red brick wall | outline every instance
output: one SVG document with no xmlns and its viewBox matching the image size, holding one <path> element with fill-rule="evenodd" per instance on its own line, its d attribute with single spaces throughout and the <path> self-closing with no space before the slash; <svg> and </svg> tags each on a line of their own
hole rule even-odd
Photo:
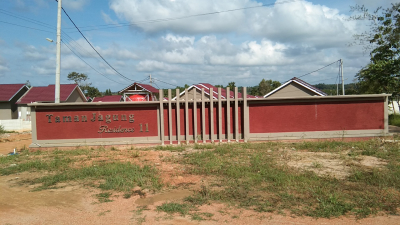
<svg viewBox="0 0 400 225">
<path fill-rule="evenodd" d="M 106 138 L 127 137 L 135 137 L 158 136 L 157 111 L 157 107 L 142 107 L 140 108 L 108 109 L 84 109 L 62 110 L 37 110 L 36 113 L 37 135 L 37 140 L 68 139 Z M 82 122 L 82 116 L 87 116 L 87 122 Z M 133 115 L 134 122 L 129 121 L 129 115 Z M 92 122 L 93 113 L 96 113 L 96 120 Z M 113 115 L 118 115 L 118 121 L 113 120 Z M 99 121 L 99 114 L 103 115 L 103 121 Z M 123 115 L 126 115 L 126 121 L 121 121 Z M 60 117 L 60 123 L 56 122 L 56 117 Z M 78 116 L 79 122 L 75 122 L 75 116 Z M 66 122 L 70 118 L 63 118 L 71 116 L 71 122 Z M 107 123 L 106 118 L 109 114 L 110 119 Z M 140 131 L 140 124 L 142 124 L 142 131 Z M 148 132 L 146 132 L 146 123 L 148 127 Z"/>
<path fill-rule="evenodd" d="M 249 110 L 250 133 L 264 133 L 287 132 L 327 131 L 342 130 L 384 129 L 384 101 L 353 101 L 351 102 L 321 102 L 311 103 L 267 103 L 250 105 Z"/>
</svg>

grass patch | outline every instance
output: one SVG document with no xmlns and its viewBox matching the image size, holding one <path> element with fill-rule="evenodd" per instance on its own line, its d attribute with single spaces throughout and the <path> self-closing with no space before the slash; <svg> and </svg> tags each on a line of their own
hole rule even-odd
<svg viewBox="0 0 400 225">
<path fill-rule="evenodd" d="M 69 169 L 54 175 L 50 175 L 28 181 L 33 184 L 39 183 L 43 185 L 39 189 L 51 188 L 58 183 L 70 181 L 84 181 L 89 184 L 92 184 L 96 181 L 101 181 L 97 187 L 103 190 L 111 190 L 125 192 L 130 191 L 133 187 L 138 186 L 155 190 L 161 189 L 162 185 L 155 169 L 155 168 L 148 166 L 141 167 L 130 163 L 115 162 L 111 163 L 106 163 L 79 168 L 69 168 Z"/>
<path fill-rule="evenodd" d="M 103 193 L 96 194 L 96 196 L 100 203 L 108 202 L 112 202 L 112 200 L 108 198 L 112 197 L 110 196 L 112 195 L 111 192 L 101 192 Z"/>
<path fill-rule="evenodd" d="M 169 214 L 179 213 L 180 215 L 184 216 L 188 214 L 191 208 L 192 207 L 188 204 L 184 204 L 172 202 L 169 202 L 165 203 L 161 204 L 163 205 L 157 206 L 157 210 L 165 212 Z"/>
<path fill-rule="evenodd" d="M 75 150 L 63 151 L 56 149 L 52 151 L 34 151 L 30 152 L 26 150 L 17 155 L 0 157 L 0 175 L 7 175 L 25 172 L 47 172 L 45 175 L 38 178 L 21 180 L 21 183 L 36 184 L 42 184 L 36 190 L 55 188 L 57 184 L 72 181 L 77 181 L 83 184 L 99 188 L 105 191 L 117 191 L 125 193 L 124 197 L 128 198 L 131 191 L 134 187 L 138 186 L 152 190 L 159 190 L 162 186 L 158 173 L 154 166 L 145 165 L 141 166 L 127 162 L 118 161 L 114 157 L 121 157 L 117 154 L 126 154 L 127 158 L 133 158 L 129 152 L 123 153 L 118 151 L 116 154 L 110 154 L 103 148 L 94 149 L 84 148 L 80 148 Z M 92 161 L 92 159 L 99 157 L 106 158 L 100 161 Z"/>
<path fill-rule="evenodd" d="M 276 212 L 287 210 L 296 215 L 306 215 L 314 217 L 336 217 L 350 213 L 354 214 L 358 217 L 365 217 L 382 211 L 390 214 L 395 213 L 400 204 L 400 154 L 398 144 L 388 143 L 382 143 L 378 140 L 372 140 L 361 142 L 349 142 L 329 141 L 294 143 L 253 143 L 218 145 L 214 146 L 215 150 L 202 151 L 189 154 L 180 159 L 180 163 L 187 165 L 187 172 L 214 178 L 209 186 L 203 186 L 192 196 L 184 200 L 189 203 L 195 205 L 206 204 L 211 201 L 218 201 L 261 212 Z M 347 180 L 339 180 L 334 178 L 318 176 L 314 173 L 291 168 L 282 163 L 278 163 L 282 158 L 282 152 L 285 148 L 289 151 L 306 150 L 316 152 L 349 152 L 349 157 L 356 157 L 360 155 L 372 155 L 389 161 L 386 169 L 376 169 L 372 170 L 361 167 L 353 167 L 354 171 Z M 325 165 L 318 162 L 313 162 L 312 168 L 321 168 Z"/>
<path fill-rule="evenodd" d="M 181 145 L 166 145 L 162 146 L 156 146 L 155 149 L 156 150 L 168 151 L 175 152 L 180 152 L 185 151 L 185 146 Z"/>
</svg>

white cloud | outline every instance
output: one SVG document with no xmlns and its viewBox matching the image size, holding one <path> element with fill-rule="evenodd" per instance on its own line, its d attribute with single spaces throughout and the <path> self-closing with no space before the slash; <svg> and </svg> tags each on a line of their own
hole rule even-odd
<svg viewBox="0 0 400 225">
<path fill-rule="evenodd" d="M 9 69 L 7 61 L 0 55 L 0 76 L 4 75 L 4 72 L 9 71 Z"/>
<path fill-rule="evenodd" d="M 110 16 L 103 11 L 101 11 L 101 15 L 104 21 L 108 24 L 117 24 L 118 22 L 114 20 L 112 20 Z"/>
<path fill-rule="evenodd" d="M 151 23 L 136 23 L 140 21 L 173 18 L 178 18 L 193 15 L 261 5 L 260 2 L 248 0 L 235 0 L 237 1 L 225 0 L 216 1 L 210 0 L 198 1 L 194 0 L 182 1 L 158 0 L 138 1 L 140 0 L 111 0 L 110 8 L 121 18 L 133 23 L 138 27 L 144 31 L 150 33 L 166 31 L 182 34 L 232 33 L 245 34 L 249 34 L 255 37 L 259 37 L 281 42 L 306 42 L 326 46 L 336 46 L 348 42 L 351 35 L 351 27 L 348 26 L 344 14 L 340 14 L 338 10 L 315 4 L 305 1 L 287 2 L 282 0 L 278 0 L 276 5 L 269 7 L 264 7 L 228 12 L 196 17 L 192 17 L 176 20 Z"/>
<path fill-rule="evenodd" d="M 242 46 L 237 46 L 225 39 L 218 40 L 215 36 L 205 36 L 196 41 L 193 37 L 176 36 L 169 34 L 163 37 L 150 56 L 156 60 L 171 63 L 183 64 L 214 65 L 250 66 L 259 65 L 266 65 L 287 63 L 289 60 L 285 58 L 285 52 L 287 46 L 264 39 L 259 43 L 255 41 L 245 42 L 240 45 Z M 172 49 L 170 45 L 174 46 Z"/>
<path fill-rule="evenodd" d="M 63 7 L 67 8 L 65 9 L 76 10 L 81 10 L 91 1 L 89 0 L 63 0 L 62 3 Z"/>
<path fill-rule="evenodd" d="M 119 17 L 133 23 L 146 20 L 153 20 L 160 19 L 184 17 L 192 15 L 238 8 L 250 6 L 255 6 L 261 4 L 253 1 L 241 0 L 232 1 L 230 0 L 224 0 L 214 1 L 210 0 L 198 1 L 194 0 L 182 1 L 158 0 L 141 1 L 137 0 L 111 0 L 110 7 Z M 167 30 L 175 32 L 186 33 L 226 32 L 230 32 L 235 27 L 241 24 L 245 18 L 243 10 L 231 13 L 223 13 L 199 17 L 191 17 L 183 19 L 153 23 L 138 23 L 137 26 L 147 32 L 156 32 L 162 30 Z"/>
<path fill-rule="evenodd" d="M 172 72 L 176 72 L 181 71 L 178 66 L 173 65 L 162 62 L 151 60 L 144 60 L 146 61 L 141 61 L 137 64 L 136 68 L 138 71 L 149 72 L 159 71 Z"/>
</svg>

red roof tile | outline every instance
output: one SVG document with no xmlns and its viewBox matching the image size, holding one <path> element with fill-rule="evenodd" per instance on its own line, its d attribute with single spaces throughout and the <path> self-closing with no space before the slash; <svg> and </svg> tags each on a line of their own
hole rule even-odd
<svg viewBox="0 0 400 225">
<path fill-rule="evenodd" d="M 159 90 L 155 88 L 150 85 L 146 84 L 143 84 L 137 83 L 136 82 L 132 84 L 120 91 L 119 93 L 123 93 L 125 91 L 130 89 L 130 88 L 135 86 L 136 85 L 149 92 L 154 93 L 159 93 Z"/>
<path fill-rule="evenodd" d="M 0 101 L 10 101 L 25 85 L 26 84 L 0 84 Z"/>
<path fill-rule="evenodd" d="M 120 102 L 120 101 L 122 97 L 121 95 L 113 95 L 111 96 L 95 97 L 92 102 Z"/>
<path fill-rule="evenodd" d="M 19 104 L 26 104 L 34 102 L 54 102 L 55 96 L 55 85 L 49 85 L 45 87 L 33 87 L 16 103 Z M 78 86 L 77 84 L 61 84 L 60 87 L 60 102 L 65 102 L 72 93 Z"/>
</svg>

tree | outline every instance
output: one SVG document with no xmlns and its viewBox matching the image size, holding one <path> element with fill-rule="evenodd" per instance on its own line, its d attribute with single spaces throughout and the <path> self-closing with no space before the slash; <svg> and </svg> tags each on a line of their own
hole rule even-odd
<svg viewBox="0 0 400 225">
<path fill-rule="evenodd" d="M 74 81 L 76 84 L 81 85 L 82 82 L 84 82 L 89 79 L 87 75 L 82 73 L 72 72 L 70 73 L 69 73 L 67 77 L 68 79 L 69 80 Z"/>
<path fill-rule="evenodd" d="M 229 82 L 227 86 L 228 87 L 229 87 L 232 92 L 236 86 L 235 87 L 235 82 Z"/>
<path fill-rule="evenodd" d="M 278 81 L 275 81 L 262 79 L 263 80 L 259 83 L 258 90 L 259 94 L 262 96 L 263 96 L 280 86 L 282 84 Z"/>
<path fill-rule="evenodd" d="M 400 62 L 399 58 L 400 50 L 400 3 L 394 3 L 391 8 L 383 9 L 380 7 L 372 13 L 369 13 L 367 9 L 363 6 L 356 6 L 351 9 L 362 13 L 361 17 L 360 15 L 351 18 L 357 20 L 367 19 L 371 21 L 371 30 L 360 35 L 356 35 L 355 38 L 362 43 L 366 43 L 366 49 L 370 49 L 370 63 L 359 71 L 356 76 L 358 78 L 360 90 L 365 93 L 389 93 L 397 95 L 397 91 L 400 86 Z"/>
<path fill-rule="evenodd" d="M 111 96 L 112 94 L 111 90 L 110 89 L 106 89 L 105 94 L 104 92 L 104 96 Z"/>
<path fill-rule="evenodd" d="M 371 30 L 360 35 L 355 35 L 356 39 L 362 43 L 367 43 L 366 49 L 371 49 L 370 54 L 370 63 L 360 70 L 356 76 L 359 82 L 358 86 L 361 92 L 366 93 L 388 93 L 392 94 L 391 102 L 394 107 L 393 100 L 396 100 L 399 104 L 400 72 L 400 61 L 399 57 L 400 51 L 400 3 L 394 3 L 391 8 L 383 9 L 380 7 L 371 14 L 364 6 L 356 6 L 351 9 L 362 13 L 362 15 L 353 17 L 351 18 L 356 20 L 367 19 L 371 21 Z"/>
<path fill-rule="evenodd" d="M 102 95 L 101 93 L 98 89 L 98 88 L 90 86 L 87 86 L 85 92 L 86 95 L 92 97 L 101 97 Z"/>
</svg>

